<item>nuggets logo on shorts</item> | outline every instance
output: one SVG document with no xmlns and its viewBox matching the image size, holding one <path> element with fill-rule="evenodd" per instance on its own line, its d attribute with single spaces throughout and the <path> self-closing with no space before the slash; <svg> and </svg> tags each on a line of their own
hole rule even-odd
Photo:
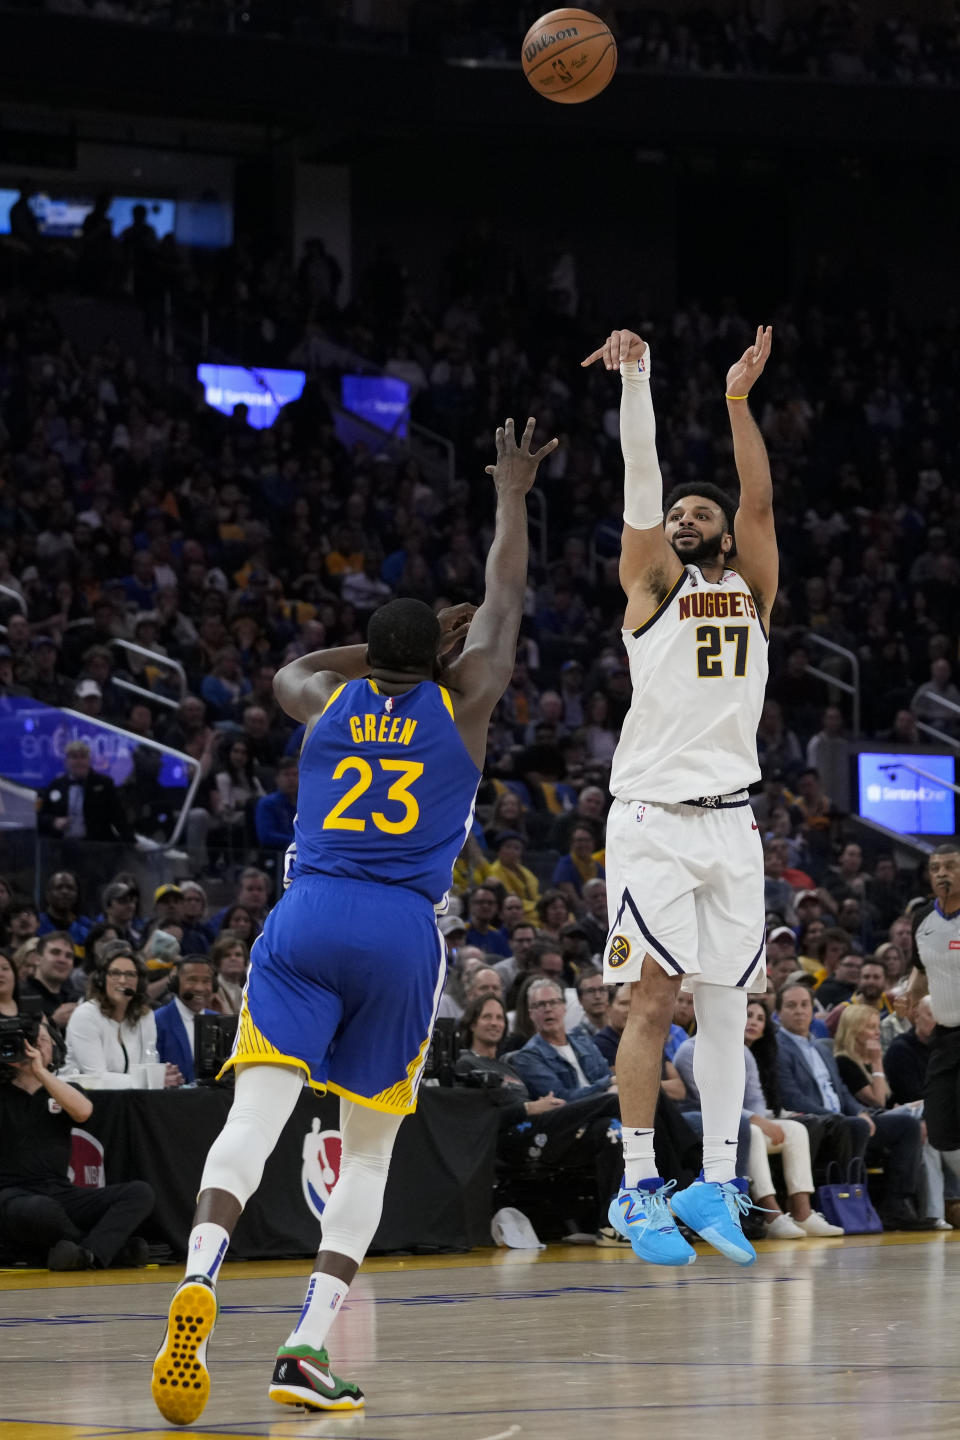
<svg viewBox="0 0 960 1440">
<path fill-rule="evenodd" d="M 631 954 L 631 943 L 624 935 L 618 934 L 613 937 L 610 943 L 607 965 L 611 968 L 617 968 L 627 963 Z"/>
</svg>

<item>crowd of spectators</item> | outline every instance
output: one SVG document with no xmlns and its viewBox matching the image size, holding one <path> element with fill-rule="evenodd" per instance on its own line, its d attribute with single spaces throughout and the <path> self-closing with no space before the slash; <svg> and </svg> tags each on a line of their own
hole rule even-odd
<svg viewBox="0 0 960 1440">
<path fill-rule="evenodd" d="M 842 81 L 956 85 L 960 79 L 960 32 L 956 11 L 928 21 L 901 14 L 869 23 L 853 0 L 828 0 L 775 19 L 766 18 L 763 4 L 722 7 L 700 2 L 671 8 L 626 0 L 613 4 L 598 0 L 591 8 L 605 19 L 617 37 L 621 66 L 687 75 L 767 75 Z M 398 0 L 379 9 L 345 0 L 324 6 L 322 18 L 307 1 L 205 0 L 44 0 L 47 12 L 167 29 L 261 35 L 282 39 L 510 62 L 517 59 L 521 37 L 541 13 L 537 5 L 509 0 Z"/>
<path fill-rule="evenodd" d="M 280 885 L 280 853 L 292 835 L 301 733 L 275 705 L 271 680 L 285 660 L 329 644 L 361 642 L 368 614 L 387 597 L 413 596 L 436 606 L 480 599 L 492 505 L 482 472 L 504 413 L 531 413 L 563 442 L 542 468 L 549 523 L 546 564 L 534 553 L 516 669 L 492 722 L 475 828 L 456 867 L 454 911 L 441 922 L 454 960 L 445 1005 L 455 1019 L 486 995 L 503 1001 L 511 1017 L 505 1052 L 539 1056 L 572 1101 L 608 1093 L 619 1009 L 605 1014 L 592 968 L 606 931 L 603 838 L 610 759 L 630 698 L 617 570 L 621 510 L 616 384 L 577 363 L 599 337 L 581 315 L 577 256 L 558 250 L 541 286 L 501 293 L 515 259 L 490 235 L 464 237 L 447 257 L 444 300 L 433 310 L 421 303 L 420 281 L 385 251 L 360 278 L 355 299 L 339 306 L 334 274 L 318 250 L 299 269 L 259 267 L 241 243 L 224 268 L 228 288 L 246 274 L 250 323 L 306 356 L 314 339 L 331 338 L 411 382 L 417 414 L 456 445 L 457 478 L 441 483 L 415 460 L 339 440 L 319 372 L 268 431 L 207 408 L 197 388 L 154 379 L 114 342 L 88 348 L 65 337 L 40 286 L 7 294 L 0 320 L 0 706 L 39 701 L 125 730 L 137 756 L 131 781 L 115 788 L 78 738 L 40 801 L 41 873 L 8 873 L 0 893 L 3 950 L 82 1065 L 163 1064 L 170 1085 L 192 1078 L 192 1015 L 236 1012 L 249 948 Z M 774 473 L 783 575 L 771 632 L 771 678 L 758 741 L 763 780 L 752 800 L 765 845 L 769 964 L 776 990 L 801 971 L 828 1040 L 848 1001 L 877 1010 L 882 1028 L 903 1024 L 894 996 L 910 962 L 908 903 L 927 892 L 924 877 L 849 827 L 853 711 L 816 646 L 817 635 L 857 655 L 863 731 L 887 744 L 922 745 L 925 724 L 957 737 L 960 501 L 949 483 L 958 448 L 959 316 L 948 311 L 922 329 L 826 275 L 773 316 L 775 348 L 757 406 Z M 655 392 L 663 478 L 736 484 L 720 389 L 726 368 L 754 332 L 734 298 L 631 317 L 656 351 Z M 168 845 L 176 808 L 136 741 L 152 738 L 199 763 L 203 778 L 180 839 L 175 880 L 146 889 L 134 844 Z M 150 308 L 159 246 L 108 252 L 134 302 Z M 38 275 L 85 285 L 84 245 L 67 265 L 29 236 L 14 239 Z M 564 990 L 563 1040 L 545 1040 L 540 1018 L 558 1007 L 530 999 L 532 977 Z M 903 1187 L 888 1219 L 942 1219 Z M 680 1169 L 688 1144 L 671 1113 L 664 1140 Z M 664 1110 L 688 1097 L 681 1072 L 665 1072 Z M 544 1076 L 527 1058 L 516 1071 L 534 1101 Z M 172 248 L 182 297 L 193 259 Z M 151 658 L 117 649 L 118 638 L 137 642 Z M 921 1056 L 922 1021 L 903 1060 Z M 182 696 L 170 660 L 184 668 L 188 692 Z"/>
<path fill-rule="evenodd" d="M 807 918 L 787 927 L 776 912 L 768 915 L 768 987 L 750 1002 L 745 1038 L 748 1079 L 737 1160 L 764 1215 L 756 1233 L 778 1241 L 839 1234 L 813 1207 L 814 1192 L 835 1162 L 844 1176 L 860 1160 L 885 1176 L 879 1207 L 883 1225 L 895 1229 L 946 1229 L 959 1218 L 960 1177 L 951 1170 L 955 1156 L 934 1151 L 926 1141 L 921 1106 L 932 1024 L 928 1000 L 914 1006 L 905 994 L 910 958 L 910 914 L 898 913 L 884 931 L 892 936 L 867 957 L 846 931 L 821 927 L 819 896 L 812 892 L 802 902 Z M 491 1089 L 501 1107 L 501 1160 L 509 1177 L 551 1181 L 573 1166 L 605 1175 L 616 1134 L 616 1109 L 603 1107 L 615 1094 L 616 1053 L 629 1011 L 629 985 L 608 989 L 573 912 L 553 938 L 526 921 L 509 892 L 486 880 L 469 892 L 463 918 L 451 914 L 441 921 L 452 969 L 442 1013 L 459 1021 L 463 1049 L 457 1072 L 463 1083 Z M 662 1173 L 683 1182 L 686 1155 L 702 1130 L 693 1065 L 696 1025 L 693 997 L 681 993 L 663 1060 L 657 1151 Z M 580 1149 L 569 1151 L 564 1105 L 579 1113 L 587 1101 L 595 1107 L 579 1130 Z M 782 1154 L 782 1210 L 768 1159 Z M 596 1227 L 600 1243 L 618 1243 L 601 1217 Z M 916 878 L 919 894 L 906 909 L 917 909 L 926 885 Z M 530 1115 L 537 1115 L 536 1133 L 531 1144 Z M 505 938 L 510 955 L 498 959 Z"/>
<path fill-rule="evenodd" d="M 449 302 L 425 314 L 414 282 L 397 259 L 383 253 L 361 278 L 356 300 L 330 312 L 330 333 L 412 384 L 415 414 L 456 443 L 459 475 L 449 488 L 427 480 L 421 465 L 339 442 L 318 380 L 264 432 L 206 407 L 196 389 L 151 382 L 113 345 L 83 355 L 61 332 L 44 300 L 13 294 L 4 307 L 0 403 L 0 584 L 24 596 L 27 618 L 0 592 L 9 629 L 0 658 L 0 686 L 126 724 L 136 735 L 173 740 L 211 770 L 208 807 L 228 835 L 288 747 L 290 730 L 271 698 L 271 669 L 304 646 L 360 636 L 366 613 L 394 593 L 454 602 L 479 597 L 490 516 L 488 488 L 478 481 L 501 409 L 521 402 L 564 442 L 544 468 L 550 539 L 547 567 L 534 566 L 517 670 L 491 733 L 491 766 L 526 769 L 561 750 L 571 785 L 604 778 L 630 689 L 619 640 L 617 395 L 603 371 L 582 373 L 576 363 L 593 334 L 578 317 L 577 264 L 559 254 L 545 285 L 507 312 L 496 288 L 511 262 L 487 236 L 462 241 L 447 259 Z M 807 304 L 784 305 L 774 317 L 775 349 L 759 408 L 775 474 L 783 572 L 772 641 L 773 673 L 759 737 L 764 773 L 798 782 L 806 763 L 818 769 L 828 798 L 845 810 L 850 709 L 806 668 L 825 663 L 810 634 L 855 651 L 862 667 L 863 730 L 877 738 L 917 743 L 917 722 L 957 734 L 958 515 L 948 478 L 957 447 L 957 317 L 948 311 L 924 330 L 912 328 L 894 310 L 843 305 L 839 277 L 824 277 Z M 636 319 L 656 348 L 660 449 L 665 478 L 735 481 L 716 379 L 752 330 L 734 300 L 706 312 L 694 303 Z M 175 717 L 137 702 L 117 679 L 175 698 L 172 672 L 116 654 L 114 638 L 130 639 L 185 666 L 190 691 Z M 325 334 L 317 302 L 292 286 L 287 324 L 276 324 L 267 287 L 255 290 L 250 305 L 293 344 L 307 330 Z M 224 274 L 257 269 L 240 244 Z M 556 788 L 566 777 L 547 772 L 540 782 Z"/>
<path fill-rule="evenodd" d="M 412 595 L 436 604 L 479 599 L 491 501 L 480 475 L 497 418 L 516 401 L 564 442 L 543 468 L 550 540 L 546 567 L 534 557 L 517 669 L 492 726 L 483 804 L 501 803 L 491 830 L 515 832 L 497 863 L 522 876 L 521 844 L 568 855 L 556 881 L 566 894 L 591 877 L 585 837 L 567 834 L 577 794 L 604 785 L 631 687 L 618 631 L 621 609 L 615 566 L 620 522 L 616 391 L 603 371 L 583 373 L 575 362 L 592 336 L 576 316 L 576 264 L 556 263 L 568 289 L 535 293 L 508 318 L 496 296 L 496 247 L 464 241 L 448 258 L 449 303 L 427 316 L 400 264 L 382 255 L 361 280 L 357 300 L 334 314 L 333 332 L 414 385 L 417 413 L 456 443 L 459 475 L 449 487 L 427 480 L 419 463 L 340 443 L 318 381 L 266 431 L 207 408 L 194 389 L 149 382 L 115 345 L 79 354 L 41 298 L 12 295 L 0 320 L 0 614 L 0 693 L 62 704 L 185 751 L 205 773 L 188 841 L 214 863 L 289 835 L 298 736 L 272 699 L 275 667 L 302 650 L 361 638 L 366 616 L 389 595 Z M 850 672 L 816 646 L 818 636 L 856 654 L 861 666 L 863 731 L 883 742 L 919 744 L 924 724 L 957 736 L 960 508 L 948 482 L 957 447 L 957 317 L 915 330 L 892 310 L 846 309 L 826 281 L 822 301 L 785 306 L 774 317 L 775 351 L 759 404 L 776 486 L 783 573 L 771 640 L 772 674 L 758 742 L 767 787 L 759 807 L 771 837 L 771 889 L 786 846 L 787 870 L 820 884 L 849 801 L 850 711 L 848 697 L 808 672 L 811 665 L 846 679 Z M 639 321 L 656 349 L 659 440 L 665 481 L 698 477 L 735 482 L 717 378 L 751 329 L 732 299 L 708 313 L 695 303 Z M 110 833 L 165 839 L 172 827 L 171 798 L 141 766 Z M 46 834 L 66 827 L 64 785 L 40 817 Z M 153 663 L 114 647 L 116 638 L 134 641 L 159 657 Z M 189 693 L 180 695 L 163 655 L 185 667 Z M 293 313 L 319 313 L 302 295 Z M 595 832 L 603 811 L 581 817 Z"/>
<path fill-rule="evenodd" d="M 911 913 L 924 898 L 925 881 L 915 876 L 917 895 L 895 914 L 870 954 L 844 929 L 822 925 L 828 891 L 803 893 L 792 926 L 776 911 L 768 913 L 767 990 L 750 1003 L 746 1033 L 748 1083 L 737 1158 L 763 1216 L 756 1233 L 779 1241 L 835 1233 L 811 1203 L 830 1163 L 861 1160 L 884 1171 L 881 1215 L 886 1228 L 947 1228 L 960 1211 L 960 1178 L 950 1169 L 955 1156 L 931 1150 L 922 1127 L 922 1095 L 932 1023 L 928 1000 L 911 1006 L 905 986 L 910 963 Z M 599 967 L 606 908 L 604 880 L 594 876 L 589 895 L 570 902 L 556 889 L 540 897 L 535 921 L 527 917 L 521 897 L 489 877 L 452 896 L 441 924 L 450 970 L 439 1014 L 459 1027 L 458 1083 L 483 1086 L 501 1108 L 500 1164 L 506 1179 L 540 1182 L 591 1176 L 600 1211 L 590 1226 L 602 1245 L 620 1243 L 603 1218 L 620 1165 L 616 1054 L 629 1009 L 629 986 L 606 987 Z M 250 866 L 239 877 L 235 903 L 210 916 L 202 883 L 165 884 L 143 897 L 133 876 L 120 874 L 103 888 L 100 915 L 81 913 L 76 876 L 59 871 L 50 878 L 41 912 L 0 880 L 0 1015 L 15 1015 L 28 997 L 38 1003 L 53 1034 L 65 1034 L 67 1073 L 124 1076 L 124 1083 L 177 1086 L 195 1081 L 193 1017 L 203 1013 L 238 1014 L 252 939 L 258 933 L 271 900 L 270 877 Z M 693 1067 L 696 1021 L 693 997 L 681 993 L 664 1055 L 656 1150 L 667 1178 L 692 1176 L 702 1123 Z M 783 1154 L 782 1210 L 768 1155 Z M 848 844 L 836 869 L 853 867 Z"/>
</svg>

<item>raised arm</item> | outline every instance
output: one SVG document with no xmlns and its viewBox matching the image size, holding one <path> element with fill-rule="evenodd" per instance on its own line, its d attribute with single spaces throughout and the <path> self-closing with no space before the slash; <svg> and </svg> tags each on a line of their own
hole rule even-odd
<svg viewBox="0 0 960 1440">
<path fill-rule="evenodd" d="M 601 359 L 606 369 L 621 371 L 620 439 L 624 462 L 624 522 L 619 572 L 621 585 L 627 598 L 625 625 L 629 628 L 643 623 L 682 573 L 682 563 L 666 539 L 663 524 L 663 484 L 656 451 L 656 428 L 650 388 L 650 349 L 640 336 L 628 330 L 614 330 L 601 347 L 581 362 L 583 368 Z"/>
<path fill-rule="evenodd" d="M 307 723 L 320 711 L 334 690 L 346 681 L 366 677 L 370 672 L 366 644 L 331 648 L 311 653 L 289 663 L 276 672 L 273 682 L 273 688 L 277 701 L 288 716 L 301 723 Z"/>
<path fill-rule="evenodd" d="M 333 648 L 311 653 L 287 664 L 274 676 L 273 689 L 280 705 L 289 716 L 304 723 L 317 715 L 336 688 L 348 680 L 363 678 L 371 673 L 366 644 Z M 441 630 L 438 652 L 439 660 L 464 637 L 476 608 L 467 602 L 440 611 L 438 618 Z"/>
<path fill-rule="evenodd" d="M 526 496 L 534 483 L 540 462 L 559 444 L 554 438 L 532 454 L 530 448 L 536 421 L 530 417 L 518 444 L 512 418 L 496 431 L 497 461 L 485 469 L 493 478 L 497 494 L 495 535 L 486 560 L 484 600 L 471 621 L 462 654 L 446 668 L 445 681 L 453 694 L 458 726 L 475 760 L 482 766 L 489 715 L 507 688 L 514 666 L 528 572 L 528 536 Z"/>
<path fill-rule="evenodd" d="M 47 1069 L 47 1060 L 39 1049 L 24 1040 L 24 1053 L 27 1059 L 16 1064 L 15 1068 L 22 1073 L 30 1073 L 67 1115 L 79 1124 L 83 1124 L 93 1112 L 92 1102 L 79 1090 L 60 1079 Z"/>
<path fill-rule="evenodd" d="M 764 439 L 749 410 L 748 395 L 764 368 L 771 351 L 772 327 L 758 328 L 755 341 L 729 370 L 726 379 L 726 398 L 734 448 L 734 457 L 740 484 L 740 502 L 735 521 L 736 556 L 733 564 L 749 586 L 766 628 L 776 596 L 778 583 L 778 551 L 774 524 L 772 479 Z"/>
</svg>

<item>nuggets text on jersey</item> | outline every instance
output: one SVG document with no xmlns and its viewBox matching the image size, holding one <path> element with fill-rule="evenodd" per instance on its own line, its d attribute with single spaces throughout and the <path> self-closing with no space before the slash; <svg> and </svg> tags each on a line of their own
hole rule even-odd
<svg viewBox="0 0 960 1440">
<path fill-rule="evenodd" d="M 734 618 L 740 616 L 748 616 L 753 619 L 758 619 L 758 614 L 753 596 L 749 592 L 739 591 L 699 591 L 695 594 L 681 596 L 678 603 L 679 617 L 682 621 L 691 618 Z"/>
</svg>

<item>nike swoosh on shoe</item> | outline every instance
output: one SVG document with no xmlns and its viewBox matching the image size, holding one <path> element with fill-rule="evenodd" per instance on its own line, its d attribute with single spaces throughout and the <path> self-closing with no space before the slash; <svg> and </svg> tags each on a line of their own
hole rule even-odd
<svg viewBox="0 0 960 1440">
<path fill-rule="evenodd" d="M 299 1367 L 331 1390 L 336 1390 L 336 1383 L 330 1376 L 325 1374 L 319 1369 L 303 1359 L 298 1359 Z"/>
</svg>

